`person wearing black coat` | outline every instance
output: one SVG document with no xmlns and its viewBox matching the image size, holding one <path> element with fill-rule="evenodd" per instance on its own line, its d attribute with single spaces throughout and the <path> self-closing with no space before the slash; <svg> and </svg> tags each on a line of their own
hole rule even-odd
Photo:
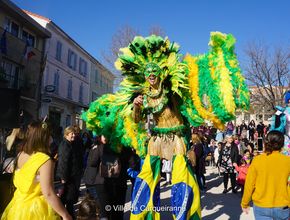
<svg viewBox="0 0 290 220">
<path fill-rule="evenodd" d="M 63 187 L 60 196 L 63 203 L 70 214 L 74 217 L 74 204 L 78 201 L 80 182 L 81 181 L 83 165 L 82 160 L 82 155 L 83 151 L 82 146 L 79 146 L 75 141 L 75 129 L 72 127 L 67 127 L 64 131 L 64 140 L 60 143 L 58 151 L 57 175 L 60 179 Z"/>
<path fill-rule="evenodd" d="M 239 152 L 238 147 L 234 144 L 232 136 L 226 136 L 226 143 L 222 147 L 220 153 L 218 162 L 220 169 L 220 170 L 223 174 L 224 189 L 223 193 L 227 193 L 228 191 L 228 184 L 229 176 L 231 180 L 232 192 L 235 193 L 237 192 L 235 188 L 236 186 L 236 180 L 235 165 L 237 165 L 239 158 Z"/>
<path fill-rule="evenodd" d="M 84 172 L 83 180 L 86 186 L 87 192 L 97 200 L 99 204 L 100 208 L 100 218 L 107 218 L 107 214 L 105 209 L 105 205 L 108 204 L 108 200 L 107 195 L 105 191 L 104 184 L 104 178 L 101 176 L 100 171 L 100 166 L 103 154 L 104 145 L 106 144 L 106 140 L 104 136 L 99 136 L 101 137 L 96 137 L 94 140 L 93 146 L 90 150 L 88 156 L 87 165 Z"/>
<path fill-rule="evenodd" d="M 115 178 L 105 177 L 104 180 L 105 191 L 107 195 L 108 200 L 108 204 L 111 207 L 124 207 L 126 201 L 127 181 L 128 179 L 127 170 L 129 167 L 129 160 L 132 150 L 129 148 L 123 147 L 120 153 L 116 154 L 110 150 L 109 146 L 104 146 L 104 149 L 103 154 L 112 155 L 117 155 L 119 159 L 121 164 L 121 168 L 119 176 Z M 111 220 L 122 220 L 124 216 L 124 213 L 122 209 L 118 209 L 114 210 L 113 208 L 108 212 L 108 219 Z"/>
<path fill-rule="evenodd" d="M 193 169 L 196 175 L 198 184 L 200 189 L 201 190 L 205 190 L 205 179 L 204 175 L 205 171 L 205 164 L 204 149 L 203 144 L 201 140 L 202 137 L 200 135 L 193 133 L 191 137 L 191 149 L 194 151 L 196 159 L 195 167 Z"/>
<path fill-rule="evenodd" d="M 120 153 L 114 152 L 110 147 L 109 138 L 106 138 L 103 134 L 100 137 L 100 142 L 101 144 L 96 147 L 93 147 L 89 153 L 87 167 L 84 174 L 84 181 L 88 188 L 97 187 L 96 189 L 97 197 L 100 201 L 101 205 L 101 217 L 106 218 L 110 220 L 122 220 L 124 215 L 123 209 L 120 207 L 124 207 L 126 201 L 127 181 L 128 179 L 127 170 L 129 167 L 129 159 L 132 154 L 132 150 L 129 148 L 123 148 Z M 107 176 L 105 170 L 104 166 L 101 164 L 105 164 L 108 162 L 112 163 L 111 159 L 118 161 L 118 165 L 120 169 L 117 175 Z M 96 174 L 100 174 L 103 182 L 101 184 L 99 176 Z M 110 210 L 105 210 L 106 207 L 110 207 Z"/>
</svg>

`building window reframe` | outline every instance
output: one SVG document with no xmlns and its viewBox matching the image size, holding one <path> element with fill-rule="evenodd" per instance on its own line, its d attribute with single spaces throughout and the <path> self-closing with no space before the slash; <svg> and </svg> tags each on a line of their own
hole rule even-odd
<svg viewBox="0 0 290 220">
<path fill-rule="evenodd" d="M 59 85 L 60 77 L 59 70 L 57 70 L 54 74 L 54 81 L 53 85 L 55 86 L 55 94 L 57 94 L 58 96 L 59 92 Z"/>
<path fill-rule="evenodd" d="M 83 89 L 83 83 L 81 83 L 79 87 L 79 102 L 82 103 L 83 103 L 83 91 L 84 87 Z"/>
<path fill-rule="evenodd" d="M 21 38 L 26 44 L 28 41 L 29 46 L 33 47 L 34 49 L 36 46 L 36 41 L 37 39 L 35 35 L 30 32 L 30 31 L 25 28 L 22 28 L 21 33 Z M 28 36 L 29 37 L 24 38 L 23 36 L 23 32 L 26 32 Z"/>
<path fill-rule="evenodd" d="M 56 58 L 55 56 L 56 60 L 57 60 L 61 62 L 62 62 L 62 43 L 59 41 L 57 41 L 56 48 Z"/>
<path fill-rule="evenodd" d="M 68 99 L 72 99 L 72 90 L 73 86 L 72 83 L 72 79 L 69 79 L 68 82 L 67 93 L 67 97 Z"/>
</svg>

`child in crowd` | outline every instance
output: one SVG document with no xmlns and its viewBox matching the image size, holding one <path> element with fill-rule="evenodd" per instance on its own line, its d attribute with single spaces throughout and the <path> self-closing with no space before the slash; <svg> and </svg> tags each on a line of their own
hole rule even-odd
<svg viewBox="0 0 290 220">
<path fill-rule="evenodd" d="M 248 171 L 248 167 L 249 169 L 250 163 L 249 165 L 243 157 L 241 160 L 241 164 L 240 166 L 236 165 L 235 164 L 235 168 L 238 173 L 237 181 L 237 185 L 241 188 L 241 192 L 243 196 L 244 186 L 245 182 L 247 173 Z"/>
<path fill-rule="evenodd" d="M 245 151 L 244 149 L 244 154 L 243 158 L 249 166 L 250 162 L 251 164 L 252 157 L 249 150 L 247 148 Z"/>
<path fill-rule="evenodd" d="M 247 143 L 247 148 L 250 152 L 251 155 L 253 155 L 254 148 L 254 144 L 250 142 Z"/>
<path fill-rule="evenodd" d="M 215 140 L 213 139 L 212 138 L 208 147 L 209 148 L 209 152 L 208 156 L 209 156 L 207 160 L 209 161 L 209 165 L 211 166 L 215 166 L 216 165 L 215 161 L 214 152 L 217 147 L 217 144 Z"/>
<path fill-rule="evenodd" d="M 84 199 L 80 204 L 77 217 L 77 220 L 99 220 L 100 218 L 100 207 L 96 201 L 90 194 L 86 194 L 85 198 Z"/>
</svg>

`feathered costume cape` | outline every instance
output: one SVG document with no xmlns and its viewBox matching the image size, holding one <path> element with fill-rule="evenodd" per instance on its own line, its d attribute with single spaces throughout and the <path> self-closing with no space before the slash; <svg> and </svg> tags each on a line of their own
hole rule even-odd
<svg viewBox="0 0 290 220">
<path fill-rule="evenodd" d="M 90 104 L 89 110 L 83 113 L 82 117 L 86 122 L 87 128 L 98 134 L 103 134 L 110 139 L 111 146 L 115 151 L 119 152 L 122 146 L 134 148 L 139 156 L 143 158 L 146 154 L 146 148 L 147 132 L 145 128 L 145 120 L 138 123 L 134 122 L 132 117 L 133 99 L 138 95 L 148 91 L 149 85 L 145 78 L 144 73 L 146 64 L 151 63 L 157 64 L 161 68 L 160 79 L 169 91 L 176 94 L 180 97 L 181 102 L 179 106 L 179 110 L 186 120 L 192 126 L 198 126 L 202 124 L 206 121 L 211 121 L 216 128 L 224 129 L 224 123 L 234 119 L 236 108 L 247 109 L 249 105 L 249 93 L 240 69 L 238 63 L 234 50 L 235 38 L 230 34 L 226 35 L 218 32 L 212 32 L 209 43 L 210 49 L 208 53 L 196 56 L 186 55 L 184 58 L 179 52 L 179 46 L 175 43 L 163 38 L 159 36 L 152 35 L 146 38 L 139 36 L 135 37 L 128 47 L 120 49 L 120 54 L 115 64 L 116 68 L 121 71 L 124 78 L 120 85 L 120 89 L 114 94 L 106 94 Z"/>
</svg>

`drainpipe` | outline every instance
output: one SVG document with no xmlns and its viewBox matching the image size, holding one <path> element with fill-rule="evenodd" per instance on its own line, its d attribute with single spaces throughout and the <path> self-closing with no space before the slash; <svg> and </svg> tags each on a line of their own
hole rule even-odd
<svg viewBox="0 0 290 220">
<path fill-rule="evenodd" d="M 41 116 L 40 110 L 42 105 L 42 91 L 43 77 L 46 64 L 47 57 L 46 46 L 47 41 L 45 38 L 43 41 L 43 48 L 41 56 L 42 56 L 41 59 L 40 72 L 38 86 L 38 93 L 37 110 L 37 114 L 39 120 Z"/>
</svg>

